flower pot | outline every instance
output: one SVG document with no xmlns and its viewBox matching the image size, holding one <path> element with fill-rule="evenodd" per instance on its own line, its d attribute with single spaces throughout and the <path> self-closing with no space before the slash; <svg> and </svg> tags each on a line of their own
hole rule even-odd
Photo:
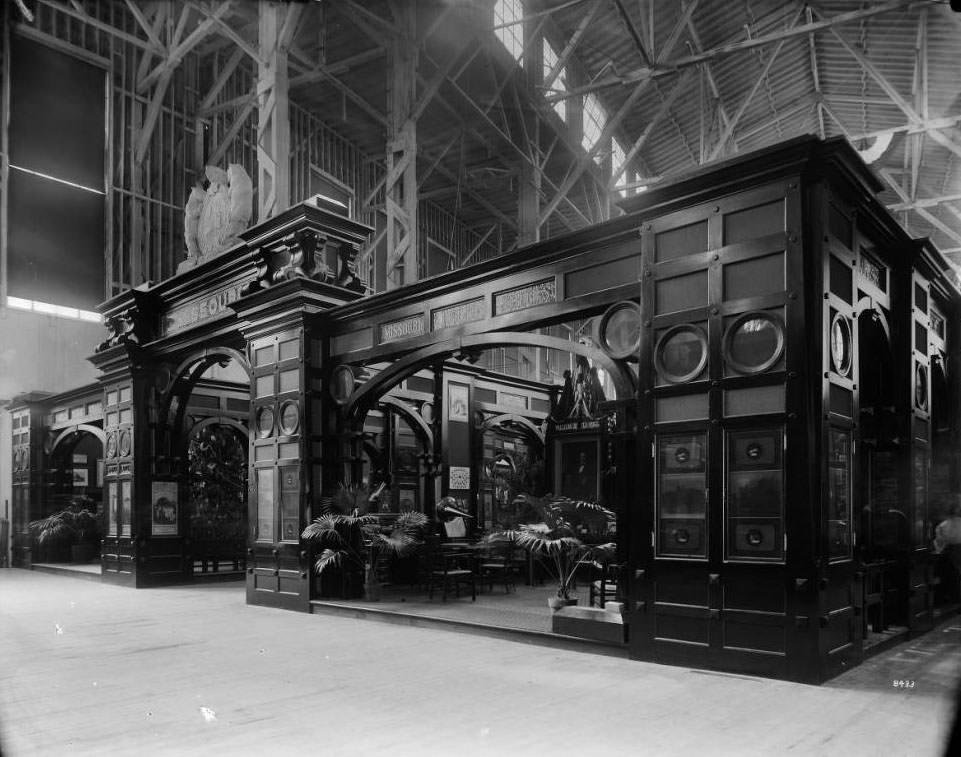
<svg viewBox="0 0 961 757">
<path fill-rule="evenodd" d="M 381 600 L 382 586 L 379 582 L 374 581 L 372 582 L 365 582 L 364 587 L 365 599 L 368 601 L 376 602 Z"/>
<path fill-rule="evenodd" d="M 548 597 L 548 605 L 552 611 L 557 612 L 561 607 L 576 605 L 577 603 L 577 598 L 567 598 L 555 595 Z"/>
</svg>

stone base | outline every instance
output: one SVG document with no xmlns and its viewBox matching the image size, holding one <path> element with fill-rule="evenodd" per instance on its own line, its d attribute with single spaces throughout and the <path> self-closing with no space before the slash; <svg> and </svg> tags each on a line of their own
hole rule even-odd
<svg viewBox="0 0 961 757">
<path fill-rule="evenodd" d="M 627 640 L 627 627 L 620 612 L 614 612 L 600 608 L 571 606 L 560 609 L 552 615 L 552 631 L 555 633 L 613 643 L 624 644 Z"/>
</svg>

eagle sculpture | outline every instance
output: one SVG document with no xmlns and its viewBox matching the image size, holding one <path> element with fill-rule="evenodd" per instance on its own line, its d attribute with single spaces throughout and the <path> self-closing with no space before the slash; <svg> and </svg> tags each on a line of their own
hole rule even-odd
<svg viewBox="0 0 961 757">
<path fill-rule="evenodd" d="M 229 164 L 227 171 L 215 166 L 206 166 L 207 189 L 196 186 L 192 189 L 185 208 L 184 233 L 188 257 L 178 266 L 178 272 L 193 267 L 213 258 L 239 242 L 238 234 L 248 226 L 252 213 L 252 181 L 240 164 Z"/>
</svg>

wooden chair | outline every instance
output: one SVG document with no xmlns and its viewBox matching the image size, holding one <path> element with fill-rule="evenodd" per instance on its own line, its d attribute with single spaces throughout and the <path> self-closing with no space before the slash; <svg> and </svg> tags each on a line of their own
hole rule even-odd
<svg viewBox="0 0 961 757">
<path fill-rule="evenodd" d="M 616 601 L 618 589 L 617 582 L 617 577 L 620 565 L 613 563 L 589 562 L 590 573 L 589 590 L 589 606 L 604 608 L 607 601 Z"/>
<path fill-rule="evenodd" d="M 503 583 L 506 593 L 510 592 L 512 586 L 516 589 L 516 568 L 513 557 L 514 545 L 508 541 L 490 543 L 487 550 L 482 556 L 478 567 L 482 587 L 486 583 L 492 592 L 494 582 Z"/>
<path fill-rule="evenodd" d="M 474 571 L 469 567 L 471 555 L 463 552 L 437 551 L 432 556 L 428 587 L 428 597 L 432 601 L 435 586 L 439 586 L 443 589 L 442 601 L 446 602 L 450 589 L 454 590 L 455 596 L 459 597 L 461 584 L 470 585 L 472 601 L 476 601 L 476 577 Z"/>
</svg>

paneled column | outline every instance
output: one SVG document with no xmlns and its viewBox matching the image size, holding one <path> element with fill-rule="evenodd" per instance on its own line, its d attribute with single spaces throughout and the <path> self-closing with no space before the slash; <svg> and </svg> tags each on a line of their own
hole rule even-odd
<svg viewBox="0 0 961 757">
<path fill-rule="evenodd" d="M 302 542 L 300 534 L 313 517 L 320 494 L 336 486 L 337 462 L 348 456 L 338 446 L 355 442 L 327 433 L 334 412 L 324 314 L 330 308 L 358 299 L 365 289 L 352 268 L 358 251 L 371 229 L 306 201 L 243 233 L 243 237 L 259 259 L 260 274 L 231 306 L 237 313 L 241 331 L 246 339 L 252 375 L 250 397 L 251 434 L 248 503 L 251 528 L 248 546 L 247 602 L 305 611 L 309 609 L 313 557 L 310 545 Z"/>
</svg>

